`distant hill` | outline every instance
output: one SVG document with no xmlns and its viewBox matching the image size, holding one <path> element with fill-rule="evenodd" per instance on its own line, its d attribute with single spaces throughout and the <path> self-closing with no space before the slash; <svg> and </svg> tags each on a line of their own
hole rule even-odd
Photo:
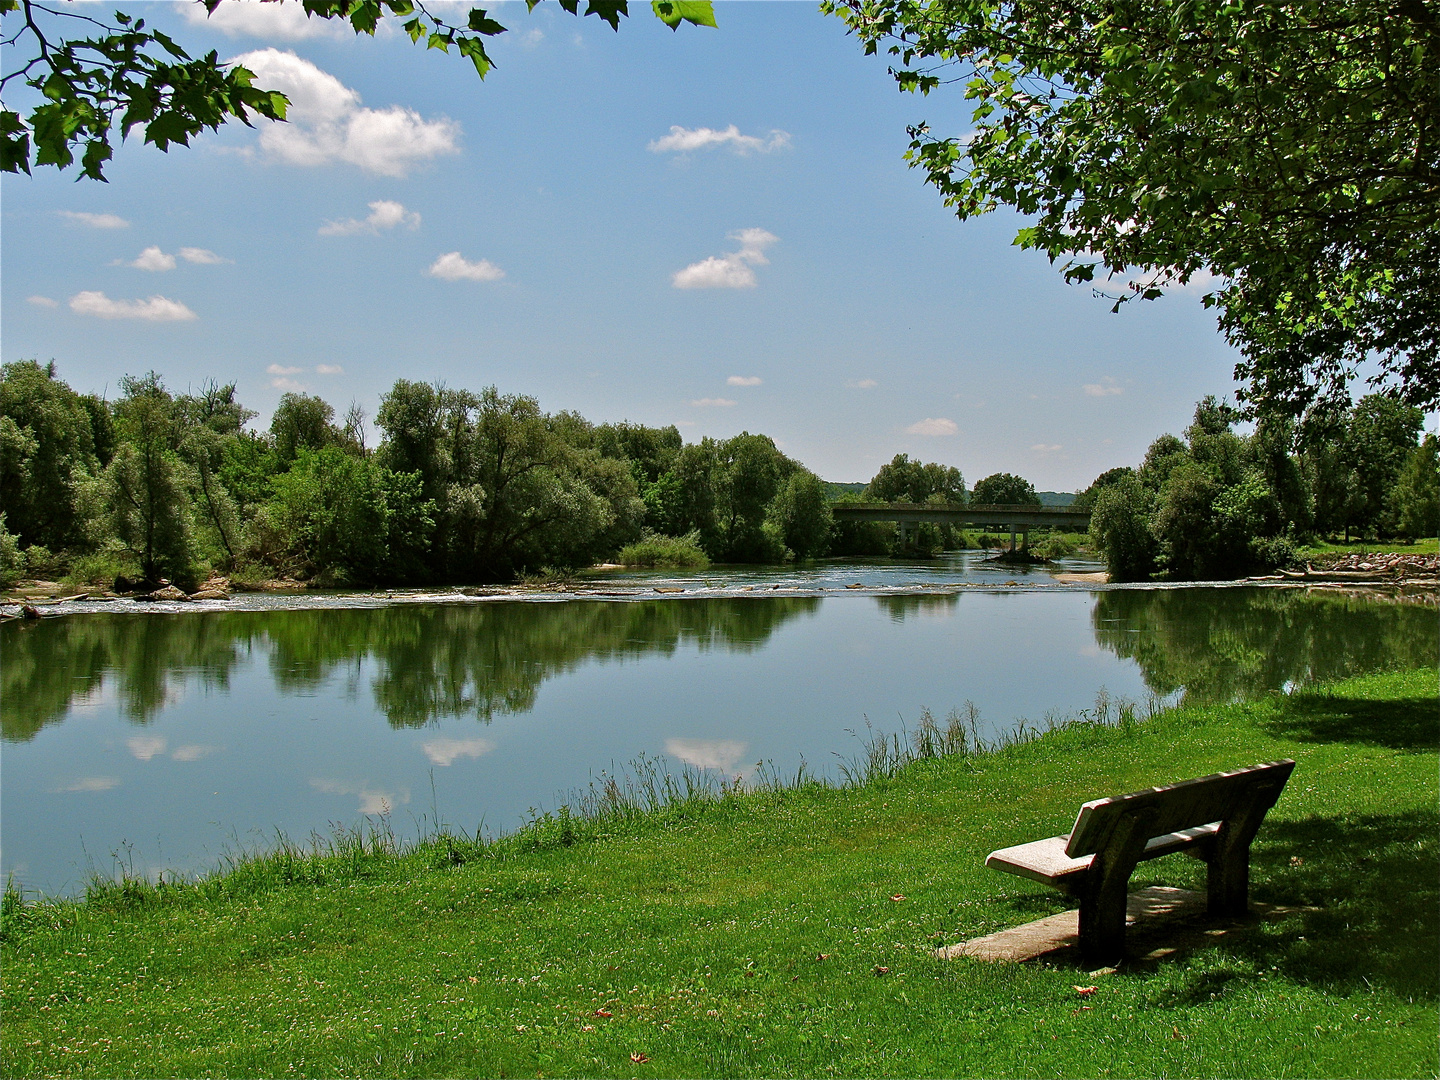
<svg viewBox="0 0 1440 1080">
<path fill-rule="evenodd" d="M 867 484 L 863 482 L 843 483 L 822 481 L 826 495 L 833 502 L 845 494 L 862 494 Z M 1074 492 L 1041 491 L 1037 493 L 1042 506 L 1054 506 L 1061 507 L 1071 505 L 1076 497 Z"/>
<path fill-rule="evenodd" d="M 859 482 L 847 483 L 822 481 L 827 498 L 831 501 L 835 501 L 845 494 L 862 494 L 866 486 L 866 482 Z"/>
</svg>

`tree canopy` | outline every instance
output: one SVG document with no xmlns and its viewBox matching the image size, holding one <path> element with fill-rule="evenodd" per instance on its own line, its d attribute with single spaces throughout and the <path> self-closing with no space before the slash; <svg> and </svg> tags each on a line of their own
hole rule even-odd
<svg viewBox="0 0 1440 1080">
<path fill-rule="evenodd" d="M 917 122 L 907 156 L 963 221 L 1006 205 L 1032 218 L 1015 237 L 1018 246 L 1045 251 L 1071 282 L 1109 278 L 1117 311 L 1126 299 L 1160 297 L 1171 285 L 1202 285 L 1228 339 L 1243 353 L 1235 373 L 1249 408 L 1297 415 L 1315 398 L 1340 394 L 1368 359 L 1379 366 L 1371 382 L 1423 407 L 1440 401 L 1440 79 L 1440 7 L 1432 0 L 1119 0 L 826 0 L 871 54 L 886 49 L 899 87 L 926 94 L 958 81 L 974 106 L 973 131 L 939 135 Z"/>
<path fill-rule="evenodd" d="M 7 55 L 0 93 L 22 84 L 39 92 L 42 100 L 23 115 L 0 102 L 0 171 L 30 173 L 33 165 L 72 166 L 79 151 L 82 175 L 103 181 L 105 163 L 113 156 L 112 135 L 117 127 L 122 139 L 139 127 L 145 141 L 166 152 L 172 144 L 188 145 L 190 138 L 233 119 L 249 124 L 252 116 L 283 121 L 289 101 L 284 95 L 255 85 L 255 74 L 244 67 L 222 63 L 214 51 L 196 59 L 175 39 L 120 10 L 109 23 L 93 14 L 29 0 L 0 0 L 0 15 L 6 16 L 0 46 L 29 53 Z M 423 0 L 297 0 L 311 18 L 345 21 L 359 34 L 373 35 L 383 20 L 394 19 L 413 42 L 468 58 L 482 80 L 494 65 L 484 43 L 507 30 L 481 7 L 470 7 L 463 25 L 449 22 L 429 10 Z M 652 0 L 653 13 L 674 30 L 682 23 L 715 26 L 710 0 Z M 573 15 L 595 15 L 617 30 L 630 5 L 624 0 L 587 0 L 582 14 L 579 0 L 558 0 L 560 8 Z M 200 0 L 212 14 L 223 0 Z M 542 0 L 525 0 L 530 11 Z"/>
</svg>

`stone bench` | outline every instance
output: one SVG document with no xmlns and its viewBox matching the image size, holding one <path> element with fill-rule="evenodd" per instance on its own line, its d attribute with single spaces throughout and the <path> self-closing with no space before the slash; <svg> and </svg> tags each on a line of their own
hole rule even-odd
<svg viewBox="0 0 1440 1080">
<path fill-rule="evenodd" d="M 1096 966 L 1113 964 L 1124 956 L 1127 883 L 1139 862 L 1182 851 L 1207 862 L 1207 907 L 1211 916 L 1238 916 L 1248 911 L 1249 848 L 1268 810 L 1275 804 L 1296 763 L 1288 759 L 1084 803 L 1069 834 L 993 851 L 985 865 L 1043 883 L 1078 898 L 1080 947 L 1085 963 Z"/>
</svg>

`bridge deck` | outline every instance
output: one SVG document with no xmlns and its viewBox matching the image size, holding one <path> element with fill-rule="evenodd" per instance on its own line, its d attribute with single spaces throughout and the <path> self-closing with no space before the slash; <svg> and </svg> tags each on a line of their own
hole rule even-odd
<svg viewBox="0 0 1440 1080">
<path fill-rule="evenodd" d="M 991 525 L 1023 527 L 1046 526 L 1057 527 L 1071 531 L 1083 531 L 1088 528 L 1090 514 L 1089 510 L 1064 507 L 1040 507 L 1024 505 L 980 505 L 889 503 L 874 502 L 831 505 L 832 513 L 836 520 L 869 521 L 890 521 L 908 523 L 930 522 L 957 525 Z"/>
</svg>

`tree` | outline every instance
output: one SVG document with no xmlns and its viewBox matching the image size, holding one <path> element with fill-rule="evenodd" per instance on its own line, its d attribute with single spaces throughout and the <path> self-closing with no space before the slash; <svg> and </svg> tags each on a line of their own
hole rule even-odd
<svg viewBox="0 0 1440 1080">
<path fill-rule="evenodd" d="M 188 145 L 190 138 L 233 119 L 249 124 L 252 115 L 283 121 L 289 101 L 284 95 L 254 85 L 255 75 L 244 67 L 222 64 L 215 52 L 193 59 L 178 42 L 124 12 L 114 11 L 113 22 L 29 0 L 0 0 L 8 34 L 0 42 L 9 48 L 29 47 L 29 57 L 14 57 L 0 83 L 0 92 L 22 83 L 40 93 L 42 101 L 24 116 L 8 107 L 0 107 L 0 171 L 30 173 L 32 165 L 73 166 L 78 149 L 82 174 L 100 181 L 113 151 L 111 140 L 117 126 L 122 140 L 139 127 L 145 141 L 166 152 L 171 144 Z M 299 0 L 310 17 L 347 22 L 357 34 L 373 35 L 382 21 L 393 18 L 413 41 L 447 53 L 452 47 L 471 62 L 482 80 L 493 66 L 484 43 L 507 30 L 479 7 L 470 8 L 463 26 L 450 23 L 428 10 L 423 0 Z M 716 26 L 709 0 L 653 0 L 652 10 L 674 30 L 682 23 Z M 583 15 L 596 15 L 618 31 L 620 18 L 629 14 L 627 0 L 588 0 Z M 579 0 L 557 0 L 564 11 L 579 16 Z M 222 0 L 202 0 L 211 13 Z M 528 10 L 541 0 L 526 0 Z M 70 37 L 72 31 L 92 36 Z"/>
<path fill-rule="evenodd" d="M 798 559 L 811 559 L 828 554 L 834 520 L 822 481 L 810 470 L 798 469 L 783 484 L 769 507 L 767 524 L 785 547 Z"/>
<path fill-rule="evenodd" d="M 730 562 L 775 562 L 783 560 L 784 550 L 772 533 L 767 533 L 764 528 L 769 507 L 783 484 L 798 466 L 783 455 L 768 436 L 743 432 L 718 446 L 713 480 L 717 547 L 711 557 Z"/>
<path fill-rule="evenodd" d="M 0 508 L 6 513 L 8 524 L 23 546 L 41 545 L 54 550 L 86 544 L 85 488 L 99 472 L 91 414 L 82 398 L 56 376 L 54 362 L 43 366 L 30 359 L 4 365 L 0 370 Z"/>
<path fill-rule="evenodd" d="M 193 468 L 197 485 L 196 495 L 202 518 L 224 556 L 224 563 L 233 566 L 239 545 L 240 521 L 239 508 L 221 478 L 228 445 L 239 437 L 246 423 L 257 414 L 235 401 L 235 384 L 220 385 L 210 380 L 202 389 L 200 395 L 179 397 L 175 403 L 180 425 L 179 453 Z"/>
<path fill-rule="evenodd" d="M 1111 579 L 1115 581 L 1146 581 L 1155 568 L 1156 543 L 1150 527 L 1150 505 L 1152 496 L 1140 483 L 1132 470 L 1125 470 L 1108 483 L 1092 485 L 1091 490 L 1095 492 L 1090 524 L 1091 540 L 1104 557 Z"/>
<path fill-rule="evenodd" d="M 963 504 L 967 498 L 961 470 L 938 463 L 922 463 L 902 453 L 895 456 L 892 461 L 882 466 L 866 487 L 866 494 L 871 498 L 889 502 L 923 503 L 937 499 L 943 502 Z"/>
<path fill-rule="evenodd" d="M 1296 415 L 1318 395 L 1341 392 L 1368 356 L 1379 364 L 1371 383 L 1389 385 L 1408 403 L 1433 406 L 1440 398 L 1440 144 L 1433 119 L 1440 113 L 1440 16 L 1432 0 L 1170 0 L 1036 0 L 1022 4 L 985 0 L 826 0 L 871 54 L 885 47 L 900 88 L 928 94 L 949 82 L 963 82 L 974 116 L 967 135 L 936 137 L 923 122 L 912 127 L 908 157 L 963 221 L 1006 204 L 1031 217 L 1016 242 L 1061 261 L 1066 280 L 1090 282 L 1102 271 L 1116 284 L 1115 309 L 1131 298 L 1157 299 L 1171 285 L 1203 282 L 1227 338 L 1243 352 L 1235 374 L 1252 409 Z"/>
<path fill-rule="evenodd" d="M 190 505 L 176 448 L 178 429 L 174 401 L 155 372 L 139 378 L 128 376 L 121 379 L 122 399 L 115 405 L 121 442 L 106 472 L 109 490 L 113 533 L 138 560 L 143 578 L 151 583 L 165 578 L 187 580 L 193 572 L 191 557 Z"/>
<path fill-rule="evenodd" d="M 1391 493 L 1390 500 L 1390 511 L 1394 519 L 1396 533 L 1410 540 L 1436 535 L 1440 527 L 1440 457 L 1437 453 L 1437 440 L 1435 435 L 1427 433 L 1421 445 L 1415 448 L 1407 460 Z"/>
<path fill-rule="evenodd" d="M 272 415 L 270 430 L 276 452 L 282 465 L 288 467 L 302 449 L 316 451 L 341 440 L 333 425 L 334 409 L 320 397 L 294 392 L 285 392 Z"/>
<path fill-rule="evenodd" d="M 1389 530 L 1385 512 L 1387 499 L 1409 457 L 1416 446 L 1424 417 L 1418 408 L 1405 405 L 1386 395 L 1372 394 L 1361 399 L 1351 411 L 1347 441 L 1351 467 L 1356 474 L 1363 505 L 1354 524 L 1367 535 L 1386 534 Z"/>
<path fill-rule="evenodd" d="M 1009 473 L 997 473 L 986 477 L 976 484 L 971 497 L 972 503 L 978 505 L 1009 505 L 1040 506 L 1041 504 L 1033 486 L 1029 481 Z"/>
<path fill-rule="evenodd" d="M 1135 470 L 1127 466 L 1108 469 L 1098 476 L 1087 489 L 1078 493 L 1072 505 L 1073 509 L 1090 509 L 1095 506 L 1100 492 L 1106 488 L 1116 485 L 1129 478 L 1134 478 L 1136 474 Z"/>
</svg>

